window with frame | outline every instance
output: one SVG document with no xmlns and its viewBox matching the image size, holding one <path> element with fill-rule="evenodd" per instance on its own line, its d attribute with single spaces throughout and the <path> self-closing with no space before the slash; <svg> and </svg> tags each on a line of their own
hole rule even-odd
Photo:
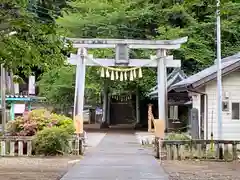
<svg viewBox="0 0 240 180">
<path fill-rule="evenodd" d="M 169 117 L 168 115 L 169 119 L 177 120 L 178 118 L 178 106 L 170 106 L 169 109 Z"/>
<path fill-rule="evenodd" d="M 229 111 L 229 102 L 227 101 L 222 101 L 222 111 L 227 112 Z"/>
<path fill-rule="evenodd" d="M 234 102 L 236 103 L 232 103 L 232 119 L 235 120 L 239 120 L 240 118 L 240 103 L 238 103 Z"/>
</svg>

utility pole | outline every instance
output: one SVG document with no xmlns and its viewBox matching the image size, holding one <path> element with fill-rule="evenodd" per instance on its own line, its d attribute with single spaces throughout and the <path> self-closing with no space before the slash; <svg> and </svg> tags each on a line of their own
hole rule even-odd
<svg viewBox="0 0 240 180">
<path fill-rule="evenodd" d="M 2 115 L 1 113 L 2 117 L 2 133 L 5 134 L 6 120 L 6 103 L 5 98 L 6 90 L 5 75 L 5 71 L 4 64 L 1 64 L 1 107 L 2 113 L 1 111 Z"/>
<path fill-rule="evenodd" d="M 217 6 L 216 15 L 217 23 L 216 21 L 217 39 L 217 69 L 218 67 L 217 76 L 217 83 L 218 107 L 218 139 L 221 140 L 222 140 L 222 82 L 221 57 L 221 30 L 220 13 L 220 0 L 217 0 Z M 222 153 L 222 145 L 220 145 L 219 150 L 219 155 L 221 159 Z"/>
</svg>

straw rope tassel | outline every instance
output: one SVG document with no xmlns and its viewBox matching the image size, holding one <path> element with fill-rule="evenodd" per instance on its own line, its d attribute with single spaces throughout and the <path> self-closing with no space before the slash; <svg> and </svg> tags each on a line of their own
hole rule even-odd
<svg viewBox="0 0 240 180">
<path fill-rule="evenodd" d="M 133 81 L 133 71 L 130 71 L 130 81 Z"/>
<path fill-rule="evenodd" d="M 101 77 L 105 77 L 105 73 L 104 68 L 101 68 Z"/>
<path fill-rule="evenodd" d="M 106 77 L 108 77 L 109 79 L 110 75 L 108 69 L 106 71 Z"/>
<path fill-rule="evenodd" d="M 139 72 L 138 77 L 141 78 L 142 78 L 142 72 L 141 68 L 139 68 Z"/>
<path fill-rule="evenodd" d="M 118 71 L 116 71 L 115 74 L 115 79 L 118 80 L 119 76 L 118 75 Z"/>
<path fill-rule="evenodd" d="M 127 76 L 127 72 L 125 72 L 124 74 L 124 78 L 126 81 L 128 77 Z"/>
<path fill-rule="evenodd" d="M 111 74 L 111 80 L 114 80 L 114 71 L 112 71 Z"/>
<path fill-rule="evenodd" d="M 136 73 L 136 69 L 134 69 L 133 72 L 133 77 L 136 78 L 137 77 Z"/>
<path fill-rule="evenodd" d="M 123 72 L 120 72 L 120 81 L 123 81 Z"/>
</svg>

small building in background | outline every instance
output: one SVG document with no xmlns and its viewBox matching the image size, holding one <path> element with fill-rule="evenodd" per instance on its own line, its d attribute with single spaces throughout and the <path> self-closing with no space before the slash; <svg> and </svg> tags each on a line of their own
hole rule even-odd
<svg viewBox="0 0 240 180">
<path fill-rule="evenodd" d="M 167 100 L 168 108 L 167 117 L 165 117 L 169 120 L 167 121 L 166 128 L 168 132 L 175 131 L 186 131 L 188 127 L 189 122 L 188 121 L 190 117 L 191 101 L 187 91 L 178 92 L 171 88 L 173 85 L 187 78 L 186 74 L 180 69 L 182 68 L 175 68 L 167 77 L 167 90 L 168 102 Z M 149 102 L 154 105 L 153 108 L 153 113 L 155 118 L 159 117 L 158 116 L 158 95 L 157 86 L 155 86 L 151 91 L 148 96 L 153 100 Z"/>
<path fill-rule="evenodd" d="M 218 122 L 217 91 L 217 65 L 215 64 L 173 85 L 170 89 L 176 91 L 180 92 L 184 92 L 188 91 L 192 99 L 192 107 L 197 109 L 198 113 L 199 121 L 199 127 L 200 137 L 206 139 L 210 139 L 211 132 L 213 134 L 213 138 L 218 140 Z M 222 117 L 222 136 L 223 140 L 240 140 L 240 53 L 222 59 L 222 111 L 221 109 Z"/>
<path fill-rule="evenodd" d="M 20 84 L 18 83 L 14 83 L 12 78 L 11 80 L 10 75 L 11 74 L 7 74 L 6 77 L 6 98 L 5 96 L 6 102 L 6 107 L 7 121 L 12 120 L 17 116 L 22 116 L 25 111 L 28 110 L 34 109 L 40 105 L 38 104 L 42 102 L 46 99 L 44 97 L 40 97 L 36 96 L 36 91 L 35 76 L 29 76 L 28 81 Z M 1 120 L 2 122 L 2 117 Z"/>
</svg>

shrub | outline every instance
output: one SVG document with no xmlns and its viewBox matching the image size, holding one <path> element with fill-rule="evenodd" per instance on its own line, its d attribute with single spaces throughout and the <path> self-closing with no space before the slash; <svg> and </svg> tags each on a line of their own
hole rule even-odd
<svg viewBox="0 0 240 180">
<path fill-rule="evenodd" d="M 38 109 L 30 112 L 26 120 L 24 117 L 17 117 L 14 121 L 10 121 L 7 126 L 8 126 L 8 131 L 10 135 L 17 136 L 31 136 L 35 135 L 37 131 L 41 131 L 42 130 L 46 127 L 58 127 L 65 128 L 65 129 L 68 133 L 73 134 L 74 132 L 74 127 L 72 119 L 62 115 L 58 115 L 50 112 L 44 109 Z"/>
<path fill-rule="evenodd" d="M 70 134 L 74 134 L 75 129 L 74 126 L 73 120 L 64 116 L 59 116 L 58 114 L 58 124 L 57 122 L 56 126 L 64 129 Z"/>
<path fill-rule="evenodd" d="M 70 136 L 66 130 L 62 128 L 57 127 L 53 127 L 49 128 L 47 127 L 41 131 L 37 132 L 33 140 L 33 151 L 38 155 L 52 156 L 53 155 L 62 154 L 69 151 L 68 140 L 70 137 Z"/>
</svg>

